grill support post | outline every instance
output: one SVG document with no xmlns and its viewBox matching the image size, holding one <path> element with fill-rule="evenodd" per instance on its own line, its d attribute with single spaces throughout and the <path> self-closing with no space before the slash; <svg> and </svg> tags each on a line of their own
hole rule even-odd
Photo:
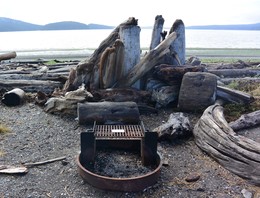
<svg viewBox="0 0 260 198">
<path fill-rule="evenodd" d="M 158 133 L 156 132 L 152 132 L 146 131 L 145 134 L 145 136 L 142 141 L 141 150 L 142 164 L 145 166 L 155 165 L 157 162 L 157 145 Z"/>
<path fill-rule="evenodd" d="M 87 163 L 83 165 L 86 165 L 88 167 L 93 167 L 94 165 L 95 158 L 96 146 L 96 142 L 94 132 L 93 130 L 87 130 L 87 132 L 82 132 L 81 135 L 81 150 L 80 159 L 82 162 L 86 162 Z"/>
</svg>

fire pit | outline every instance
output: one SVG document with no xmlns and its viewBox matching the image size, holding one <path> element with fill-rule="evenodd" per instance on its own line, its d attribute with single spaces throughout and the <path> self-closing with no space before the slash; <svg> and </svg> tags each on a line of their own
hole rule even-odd
<svg viewBox="0 0 260 198">
<path fill-rule="evenodd" d="M 143 124 L 141 121 L 137 124 L 102 124 L 94 123 L 93 128 L 81 133 L 81 152 L 77 159 L 78 170 L 81 177 L 87 182 L 93 186 L 104 190 L 127 191 L 129 192 L 134 191 L 140 191 L 156 183 L 157 180 L 160 174 L 161 163 L 161 159 L 160 155 L 157 151 L 157 140 L 158 134 L 155 132 L 151 132 L 145 129 Z M 97 163 L 97 153 L 101 150 L 105 150 L 110 152 L 121 150 L 129 152 L 135 152 L 139 153 L 141 165 L 151 171 L 146 172 L 143 174 L 127 177 L 123 176 L 117 177 L 112 177 L 104 175 L 101 175 L 94 171 Z"/>
</svg>

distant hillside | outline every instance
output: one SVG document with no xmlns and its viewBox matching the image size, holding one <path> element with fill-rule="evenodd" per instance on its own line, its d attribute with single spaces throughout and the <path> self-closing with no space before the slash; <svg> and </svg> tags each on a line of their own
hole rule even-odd
<svg viewBox="0 0 260 198">
<path fill-rule="evenodd" d="M 63 30 L 80 29 L 89 29 L 88 25 L 81 23 L 69 21 L 66 21 L 62 22 L 50 23 L 43 26 L 42 27 L 41 29 L 44 30 Z"/>
<path fill-rule="evenodd" d="M 38 25 L 21 21 L 8 18 L 0 17 L 0 32 L 15 31 L 26 31 L 45 30 L 70 30 L 89 29 L 111 29 L 115 27 L 110 26 L 95 24 L 91 24 L 87 25 L 82 23 L 70 21 L 59 22 L 46 24 L 47 25 Z"/>
<path fill-rule="evenodd" d="M 203 29 L 220 30 L 260 30 L 260 23 L 255 23 L 257 24 L 249 24 L 233 25 L 214 25 L 198 26 L 187 26 L 186 29 Z"/>
<path fill-rule="evenodd" d="M 39 25 L 33 24 L 17 20 L 1 17 L 0 18 L 0 31 L 29 31 L 38 30 L 42 27 Z"/>
</svg>

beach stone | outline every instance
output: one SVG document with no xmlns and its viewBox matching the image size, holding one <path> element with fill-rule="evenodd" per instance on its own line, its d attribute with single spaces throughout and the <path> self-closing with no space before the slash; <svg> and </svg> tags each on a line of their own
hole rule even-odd
<svg viewBox="0 0 260 198">
<path fill-rule="evenodd" d="M 217 81 L 217 77 L 213 74 L 202 72 L 187 72 L 183 77 L 179 94 L 178 103 L 178 107 L 179 107 L 181 111 L 199 111 L 203 110 L 214 103 L 216 99 Z"/>
</svg>

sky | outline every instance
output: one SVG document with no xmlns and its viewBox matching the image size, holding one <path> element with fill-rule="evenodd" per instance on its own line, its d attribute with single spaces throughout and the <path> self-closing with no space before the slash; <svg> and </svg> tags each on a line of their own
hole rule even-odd
<svg viewBox="0 0 260 198">
<path fill-rule="evenodd" d="M 107 25 L 116 26 L 128 19 L 130 17 L 135 17 L 138 21 L 138 26 L 153 26 L 156 15 L 162 15 L 165 21 L 164 23 L 164 27 L 171 27 L 176 19 L 180 19 L 184 22 L 185 26 L 200 25 L 215 25 L 238 24 L 245 24 L 260 23 L 260 0 L 160 0 L 132 0 L 128 1 L 120 0 L 93 0 L 91 1 L 85 0 L 5 0 L 0 0 L 0 17 L 5 17 L 41 25 L 49 23 L 64 21 L 75 21 L 87 24 L 92 23 Z"/>
</svg>

